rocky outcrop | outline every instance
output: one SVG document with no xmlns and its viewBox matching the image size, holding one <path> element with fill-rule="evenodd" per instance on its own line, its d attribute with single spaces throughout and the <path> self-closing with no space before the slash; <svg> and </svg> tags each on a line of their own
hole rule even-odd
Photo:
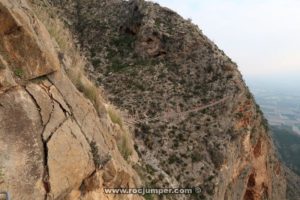
<svg viewBox="0 0 300 200">
<path fill-rule="evenodd" d="M 64 68 L 70 67 L 59 61 L 56 49 L 54 48 L 52 39 L 44 26 L 37 18 L 26 1 L 12 1 L 0 0 L 0 7 L 0 153 L 0 191 L 5 191 L 9 193 L 12 199 L 18 200 L 61 199 L 139 199 L 143 197 L 129 195 L 116 197 L 112 195 L 105 194 L 103 188 L 136 187 L 140 185 L 140 179 L 129 163 L 130 157 L 127 162 L 122 156 L 118 148 L 116 135 L 122 135 L 125 130 L 112 122 L 104 106 L 108 102 L 102 102 L 102 113 L 97 112 L 93 104 L 83 94 L 79 92 L 64 72 Z"/>
<path fill-rule="evenodd" d="M 76 34 L 80 43 L 86 51 L 91 64 L 87 69 L 91 77 L 104 87 L 110 100 L 122 108 L 127 110 L 136 120 L 130 121 L 134 124 L 137 147 L 144 165 L 145 182 L 154 187 L 197 187 L 201 188 L 201 193 L 193 196 L 165 196 L 170 199 L 242 199 L 246 200 L 263 199 L 285 199 L 286 184 L 284 174 L 268 133 L 268 125 L 255 101 L 245 84 L 234 62 L 229 58 L 194 25 L 167 8 L 162 8 L 157 4 L 140 0 L 124 1 L 119 0 L 111 1 L 88 0 L 80 1 L 57 1 L 53 0 L 52 3 L 62 10 L 62 15 Z"/>
</svg>

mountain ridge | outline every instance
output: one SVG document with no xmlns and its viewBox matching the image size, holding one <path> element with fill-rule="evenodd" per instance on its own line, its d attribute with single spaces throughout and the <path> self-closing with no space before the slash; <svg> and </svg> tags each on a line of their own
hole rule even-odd
<svg viewBox="0 0 300 200">
<path fill-rule="evenodd" d="M 167 8 L 161 8 L 158 4 L 142 1 L 87 1 L 75 3 L 66 8 L 64 2 L 51 1 L 58 7 L 62 9 L 74 32 L 92 64 L 86 68 L 91 78 L 104 88 L 109 99 L 119 107 L 126 110 L 137 122 L 133 128 L 135 132 L 136 149 L 142 156 L 140 160 L 158 171 L 151 174 L 147 182 L 159 187 L 176 186 L 201 186 L 203 193 L 194 198 L 220 199 L 235 199 L 286 198 L 277 194 L 272 196 L 272 192 L 283 194 L 285 183 L 280 181 L 280 162 L 275 160 L 272 141 L 268 134 L 268 125 L 255 101 L 247 88 L 237 67 L 218 47 L 205 36 L 198 27 L 183 19 L 173 11 Z M 221 100 L 229 95 L 228 101 L 224 103 L 200 112 L 189 112 L 198 106 L 203 106 L 215 101 Z M 254 177 L 261 181 L 254 188 L 245 186 L 242 182 L 251 181 Z M 187 111 L 188 115 L 168 119 L 168 115 L 173 116 Z M 266 175 L 272 168 L 277 175 Z M 247 157 L 248 161 L 242 161 L 241 157 Z M 235 158 L 241 162 L 234 165 Z M 268 167 L 264 168 L 263 162 L 267 163 Z M 269 188 L 276 187 L 277 192 Z M 147 119 L 159 119 L 153 121 Z M 241 174 L 247 174 L 244 178 Z M 175 197 L 179 199 L 184 197 Z"/>
</svg>

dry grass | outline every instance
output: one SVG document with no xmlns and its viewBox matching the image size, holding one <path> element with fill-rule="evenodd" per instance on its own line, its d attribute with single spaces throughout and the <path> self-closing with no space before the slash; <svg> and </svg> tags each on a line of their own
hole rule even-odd
<svg viewBox="0 0 300 200">
<path fill-rule="evenodd" d="M 107 109 L 109 116 L 112 122 L 119 125 L 121 129 L 122 127 L 123 129 L 123 122 L 122 118 L 121 113 L 112 106 L 109 106 Z"/>
<path fill-rule="evenodd" d="M 44 24 L 52 38 L 56 41 L 62 51 L 69 54 L 72 52 L 73 55 L 77 50 L 78 49 L 74 48 L 73 37 L 69 30 L 65 27 L 65 25 L 58 17 L 56 13 L 57 13 L 53 7 L 50 8 L 39 5 L 33 4 L 34 11 L 37 16 L 42 23 Z"/>
<path fill-rule="evenodd" d="M 38 6 L 37 5 L 33 6 L 35 13 L 38 17 L 40 21 L 44 24 L 53 40 L 58 44 L 59 50 L 72 60 L 70 64 L 71 68 L 66 70 L 70 70 L 73 74 L 75 70 L 75 72 L 82 75 L 84 74 L 84 67 L 87 63 L 84 57 L 77 48 L 74 43 L 75 40 L 71 32 L 66 28 L 64 23 L 59 19 L 56 13 L 58 13 L 52 8 L 46 8 L 42 6 Z M 47 12 L 45 12 L 45 9 L 47 9 Z"/>
<path fill-rule="evenodd" d="M 120 126 L 121 130 L 121 134 L 119 138 L 117 138 L 117 143 L 118 149 L 121 154 L 125 160 L 128 160 L 129 158 L 132 154 L 134 150 L 133 147 L 133 140 L 131 135 L 127 127 L 124 125 L 123 120 L 122 113 L 111 105 L 110 104 L 107 108 L 107 111 L 112 122 Z"/>
<path fill-rule="evenodd" d="M 127 131 L 123 131 L 121 138 L 117 141 L 117 143 L 118 149 L 121 154 L 125 160 L 128 160 L 131 155 L 132 155 L 133 151 L 133 145 L 131 136 L 129 132 Z"/>
</svg>

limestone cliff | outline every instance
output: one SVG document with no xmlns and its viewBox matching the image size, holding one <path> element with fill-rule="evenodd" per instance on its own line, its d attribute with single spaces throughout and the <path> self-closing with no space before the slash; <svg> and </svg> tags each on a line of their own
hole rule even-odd
<svg viewBox="0 0 300 200">
<path fill-rule="evenodd" d="M 0 7 L 0 191 L 7 191 L 13 200 L 74 199 L 141 199 L 137 196 L 121 196 L 115 197 L 104 194 L 103 188 L 136 187 L 140 184 L 139 178 L 129 163 L 133 162 L 134 152 L 126 160 L 122 157 L 116 141 L 124 134 L 125 128 L 112 122 L 107 113 L 107 102 L 103 101 L 101 113 L 97 112 L 90 100 L 77 90 L 64 72 L 64 68 L 72 67 L 61 61 L 48 31 L 38 19 L 26 1 L 9 0 L 0 0 Z"/>
</svg>

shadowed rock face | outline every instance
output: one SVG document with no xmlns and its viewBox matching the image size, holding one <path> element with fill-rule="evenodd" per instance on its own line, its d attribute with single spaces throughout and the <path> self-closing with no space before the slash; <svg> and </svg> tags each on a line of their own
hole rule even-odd
<svg viewBox="0 0 300 200">
<path fill-rule="evenodd" d="M 46 29 L 37 19 L 34 13 L 25 1 L 12 1 L 0 0 L 0 7 L 0 153 L 0 191 L 7 191 L 13 200 L 76 199 L 142 199 L 138 196 L 115 196 L 104 194 L 103 188 L 109 186 L 114 188 L 123 187 L 136 187 L 140 185 L 139 177 L 128 162 L 123 158 L 116 144 L 116 135 L 121 135 L 124 130 L 110 120 L 104 105 L 101 113 L 97 113 L 92 103 L 79 92 L 66 75 L 59 60 L 51 39 Z"/>
<path fill-rule="evenodd" d="M 235 64 L 212 42 L 194 25 L 178 16 L 175 12 L 152 3 L 138 0 L 126 1 L 104 1 L 94 0 L 72 1 L 53 1 L 54 5 L 62 10 L 62 14 L 71 25 L 92 64 L 88 68 L 91 77 L 98 81 L 99 85 L 104 87 L 110 100 L 122 108 L 127 110 L 136 120 L 133 120 L 136 136 L 137 148 L 145 165 L 146 182 L 157 187 L 201 187 L 202 193 L 191 197 L 177 196 L 168 196 L 171 199 L 285 199 L 286 186 L 284 174 L 280 163 L 276 157 L 274 148 L 268 133 L 267 123 L 244 82 Z"/>
</svg>

